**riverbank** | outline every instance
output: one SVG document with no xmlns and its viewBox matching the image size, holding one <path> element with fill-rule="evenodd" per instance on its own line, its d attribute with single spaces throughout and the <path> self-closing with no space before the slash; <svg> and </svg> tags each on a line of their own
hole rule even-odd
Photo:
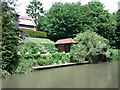
<svg viewBox="0 0 120 90">
<path fill-rule="evenodd" d="M 103 62 L 101 63 L 95 64 L 91 64 L 77 65 L 65 67 L 49 69 L 41 70 L 37 70 L 31 73 L 22 74 L 22 75 L 13 76 L 7 79 L 3 79 L 2 82 L 2 87 L 5 88 L 118 88 L 118 62 Z"/>
<path fill-rule="evenodd" d="M 70 58 L 70 54 L 68 53 L 53 53 L 51 54 L 25 54 L 19 55 L 19 63 L 17 67 L 13 73 L 11 74 L 8 72 L 4 70 L 1 70 L 0 72 L 2 73 L 0 77 L 5 78 L 9 77 L 10 76 L 22 74 L 32 72 L 35 70 L 47 69 L 51 68 L 55 68 L 68 66 L 77 65 L 77 64 L 80 65 L 80 63 L 78 62 L 85 62 L 85 64 L 89 63 L 88 62 L 86 63 L 87 62 L 83 60 L 79 61 L 74 61 L 76 60 Z M 116 55 L 114 52 L 110 58 L 110 61 L 118 61 L 119 59 L 119 55 L 116 56 Z M 98 60 L 96 61 L 100 61 L 102 60 Z M 90 64 L 91 62 L 89 60 Z"/>
<path fill-rule="evenodd" d="M 88 61 L 82 61 L 84 62 L 72 63 L 68 63 L 62 64 L 52 65 L 40 66 L 36 66 L 32 68 L 35 70 L 47 69 L 54 68 L 63 67 L 76 65 L 88 64 L 90 62 Z"/>
</svg>

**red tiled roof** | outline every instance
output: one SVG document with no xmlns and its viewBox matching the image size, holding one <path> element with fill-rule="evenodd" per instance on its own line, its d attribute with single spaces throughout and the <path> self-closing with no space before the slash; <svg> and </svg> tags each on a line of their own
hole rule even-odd
<svg viewBox="0 0 120 90">
<path fill-rule="evenodd" d="M 20 19 L 26 19 L 31 20 L 32 18 L 28 16 L 19 16 Z"/>
<path fill-rule="evenodd" d="M 65 38 L 67 39 L 62 39 L 58 40 L 55 44 L 68 44 L 75 43 L 73 44 L 77 43 L 71 38 Z"/>
</svg>

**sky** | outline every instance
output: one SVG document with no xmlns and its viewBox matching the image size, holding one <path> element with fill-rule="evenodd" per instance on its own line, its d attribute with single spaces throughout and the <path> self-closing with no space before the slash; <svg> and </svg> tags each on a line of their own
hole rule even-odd
<svg viewBox="0 0 120 90">
<path fill-rule="evenodd" d="M 91 0 L 37 0 L 41 2 L 42 2 L 44 10 L 49 10 L 49 9 L 52 5 L 52 3 L 57 2 L 76 2 L 80 1 L 82 4 L 83 5 L 87 4 L 89 1 L 93 1 Z M 112 13 L 118 10 L 118 3 L 120 0 L 99 0 L 100 2 L 104 4 L 106 10 L 107 10 L 111 13 Z M 27 5 L 31 2 L 29 1 L 33 1 L 31 0 L 18 0 L 18 3 L 19 5 L 16 10 L 17 10 L 18 14 L 23 15 L 21 16 L 26 16 L 27 14 L 26 15 L 26 10 L 25 10 Z"/>
</svg>

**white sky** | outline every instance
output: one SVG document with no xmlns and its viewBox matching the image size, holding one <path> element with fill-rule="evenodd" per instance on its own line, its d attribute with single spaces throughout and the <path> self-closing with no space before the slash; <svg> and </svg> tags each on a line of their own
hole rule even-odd
<svg viewBox="0 0 120 90">
<path fill-rule="evenodd" d="M 88 2 L 92 0 L 39 0 L 37 1 L 41 1 L 43 5 L 44 10 L 48 10 L 52 5 L 52 3 L 57 2 L 76 2 L 81 1 L 81 2 L 83 5 L 88 3 Z M 99 0 L 100 2 L 104 4 L 106 10 L 109 10 L 110 13 L 112 13 L 118 10 L 118 1 L 120 1 L 120 0 Z M 17 11 L 20 13 L 17 13 L 24 16 L 28 15 L 26 14 L 26 10 L 25 10 L 27 5 L 28 5 L 30 1 L 33 1 L 31 0 L 18 0 L 18 4 L 20 5 L 17 9 Z"/>
</svg>

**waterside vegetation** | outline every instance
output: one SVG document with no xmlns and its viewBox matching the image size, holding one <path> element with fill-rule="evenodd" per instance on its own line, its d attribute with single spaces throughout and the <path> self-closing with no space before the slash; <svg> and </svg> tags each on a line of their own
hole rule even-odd
<svg viewBox="0 0 120 90">
<path fill-rule="evenodd" d="M 0 17 L 2 18 L 2 39 L 0 42 L 2 46 L 3 47 L 0 47 L 2 51 L 1 64 L 2 69 L 0 71 L 1 72 L 0 77 L 7 77 L 13 75 L 21 74 L 25 73 L 32 72 L 34 66 L 41 66 L 58 64 L 63 63 L 71 63 L 77 62 L 88 61 L 91 63 L 96 63 L 110 61 L 116 61 L 120 60 L 120 49 L 119 45 L 120 39 L 119 35 L 120 33 L 120 25 L 119 20 L 116 19 L 120 17 L 120 10 L 112 14 L 108 12 L 108 11 L 104 9 L 104 5 L 100 2 L 96 1 L 92 1 L 85 5 L 81 5 L 81 3 L 80 2 L 74 3 L 64 3 L 58 2 L 54 3 L 50 9 L 49 9 L 46 13 L 45 12 L 42 7 L 41 12 L 41 13 L 45 13 L 43 16 L 33 14 L 37 12 L 30 13 L 30 9 L 26 9 L 29 11 L 27 11 L 30 17 L 32 15 L 39 29 L 38 33 L 33 33 L 32 31 L 28 31 L 22 30 L 26 33 L 24 34 L 29 34 L 24 39 L 20 39 L 19 36 L 19 29 L 17 29 L 14 25 L 13 20 L 15 16 L 16 11 L 15 13 L 14 7 L 10 7 L 14 2 L 10 1 L 12 2 L 0 2 L 2 5 L 2 13 Z M 71 51 L 68 53 L 56 53 L 57 49 L 54 45 L 54 41 L 55 41 L 64 38 L 74 38 L 74 40 L 79 44 L 73 45 L 72 46 Z M 39 4 L 36 2 L 32 3 L 30 4 Z M 36 20 L 39 16 L 40 18 Z M 33 9 L 35 8 L 37 7 L 33 7 Z"/>
</svg>

